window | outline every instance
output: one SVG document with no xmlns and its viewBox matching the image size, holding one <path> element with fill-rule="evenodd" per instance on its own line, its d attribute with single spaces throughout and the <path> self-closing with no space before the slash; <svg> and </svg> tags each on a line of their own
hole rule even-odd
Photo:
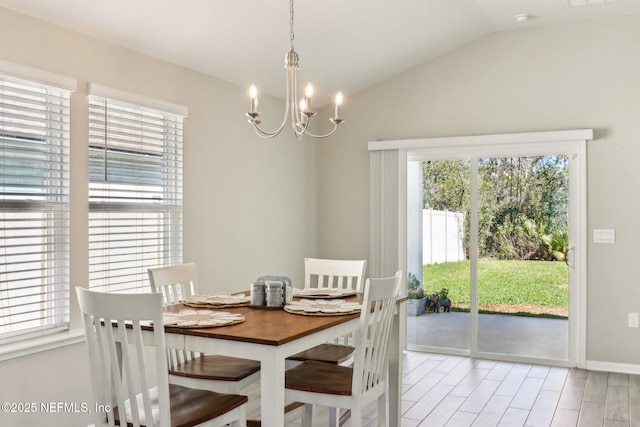
<svg viewBox="0 0 640 427">
<path fill-rule="evenodd" d="M 0 67 L 0 340 L 4 343 L 67 329 L 69 324 L 69 200 L 70 92 L 76 88 L 74 80 L 1 62 Z M 25 73 L 24 78 L 37 77 L 36 81 L 13 77 Z M 44 80 L 55 82 L 56 86 L 40 83 Z"/>
<path fill-rule="evenodd" d="M 178 113 L 150 107 L 154 102 L 92 84 L 89 99 L 89 252 L 90 288 L 110 292 L 143 292 L 149 290 L 147 268 L 182 262 L 182 227 L 183 117 L 187 114 L 177 107 Z M 141 99 L 142 103 L 129 101 Z"/>
</svg>

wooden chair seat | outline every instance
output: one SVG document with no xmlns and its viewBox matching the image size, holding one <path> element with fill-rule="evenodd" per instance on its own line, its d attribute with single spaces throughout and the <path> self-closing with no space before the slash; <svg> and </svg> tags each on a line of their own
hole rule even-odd
<svg viewBox="0 0 640 427">
<path fill-rule="evenodd" d="M 324 343 L 289 357 L 289 360 L 299 361 L 303 362 L 309 360 L 313 360 L 338 365 L 346 362 L 353 357 L 354 350 L 356 349 L 352 346 L 328 343 Z"/>
<path fill-rule="evenodd" d="M 347 396 L 351 395 L 352 389 L 353 369 L 349 367 L 310 360 L 285 371 L 285 380 L 286 388 L 296 390 L 317 393 Z"/>
<path fill-rule="evenodd" d="M 171 427 L 191 427 L 205 422 L 213 418 L 221 416 L 234 409 L 248 402 L 248 397 L 240 395 L 223 394 L 205 390 L 193 389 L 172 384 L 169 384 L 170 412 Z M 126 426 L 132 426 L 131 419 L 131 407 L 125 402 L 125 412 L 127 420 Z M 153 413 L 154 422 L 148 424 L 145 419 L 141 419 L 141 426 L 152 426 L 157 424 L 157 414 Z M 117 406 L 114 410 L 114 416 L 117 425 L 123 425 Z M 154 396 L 157 398 L 157 388 Z M 156 399 L 154 406 L 158 404 Z M 144 418 L 144 413 L 140 415 Z"/>
<path fill-rule="evenodd" d="M 260 362 L 252 360 L 218 355 L 202 355 L 178 364 L 169 370 L 170 375 L 222 381 L 230 381 L 237 382 L 252 375 L 260 370 Z"/>
</svg>

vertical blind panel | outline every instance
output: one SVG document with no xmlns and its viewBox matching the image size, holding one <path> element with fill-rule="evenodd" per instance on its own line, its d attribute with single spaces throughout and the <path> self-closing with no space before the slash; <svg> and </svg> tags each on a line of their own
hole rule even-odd
<svg viewBox="0 0 640 427">
<path fill-rule="evenodd" d="M 170 113 L 90 95 L 89 100 L 89 193 L 90 211 L 89 248 L 90 288 L 112 292 L 144 292 L 149 290 L 147 268 L 182 262 L 182 189 L 183 159 L 182 154 L 183 118 Z"/>
<path fill-rule="evenodd" d="M 66 90 L 5 76 L 0 76 L 0 341 L 69 326 L 69 137 L 70 93 Z"/>
</svg>

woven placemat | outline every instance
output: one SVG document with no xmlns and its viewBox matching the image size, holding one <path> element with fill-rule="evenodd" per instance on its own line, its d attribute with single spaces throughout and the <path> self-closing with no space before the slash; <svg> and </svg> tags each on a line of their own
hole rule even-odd
<svg viewBox="0 0 640 427">
<path fill-rule="evenodd" d="M 325 313 L 321 312 L 308 312 L 296 310 L 292 310 L 285 305 L 284 310 L 288 312 L 288 313 L 300 315 L 321 317 L 328 316 L 341 316 L 355 314 L 360 312 L 360 310 L 356 310 L 348 312 Z"/>
<path fill-rule="evenodd" d="M 328 299 L 341 298 L 356 295 L 358 291 L 347 289 L 325 288 L 309 288 L 307 289 L 294 289 L 294 296 L 302 298 L 323 299 Z"/>
<path fill-rule="evenodd" d="M 285 306 L 284 309 L 289 313 L 308 316 L 339 316 L 359 313 L 361 309 L 361 304 L 350 302 L 346 302 L 342 300 L 313 300 L 301 299 Z"/>
<path fill-rule="evenodd" d="M 194 303 L 187 301 L 182 301 L 183 305 L 195 308 L 206 308 L 215 309 L 230 308 L 248 306 L 250 305 L 250 301 L 242 303 L 225 304 L 207 303 Z"/>
<path fill-rule="evenodd" d="M 240 314 L 225 312 L 219 312 L 206 309 L 195 310 L 193 309 L 184 309 L 177 313 L 163 313 L 163 322 L 164 326 L 184 328 L 207 328 L 234 325 L 245 321 L 245 317 Z"/>
</svg>

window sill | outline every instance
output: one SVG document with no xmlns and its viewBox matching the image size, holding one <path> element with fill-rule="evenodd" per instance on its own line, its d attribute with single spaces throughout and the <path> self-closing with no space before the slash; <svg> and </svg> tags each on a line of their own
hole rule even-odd
<svg viewBox="0 0 640 427">
<path fill-rule="evenodd" d="M 32 339 L 15 343 L 12 343 L 0 346 L 0 362 L 3 361 L 18 358 L 24 356 L 54 349 L 79 343 L 85 341 L 84 330 L 78 329 L 70 331 Z"/>
</svg>

